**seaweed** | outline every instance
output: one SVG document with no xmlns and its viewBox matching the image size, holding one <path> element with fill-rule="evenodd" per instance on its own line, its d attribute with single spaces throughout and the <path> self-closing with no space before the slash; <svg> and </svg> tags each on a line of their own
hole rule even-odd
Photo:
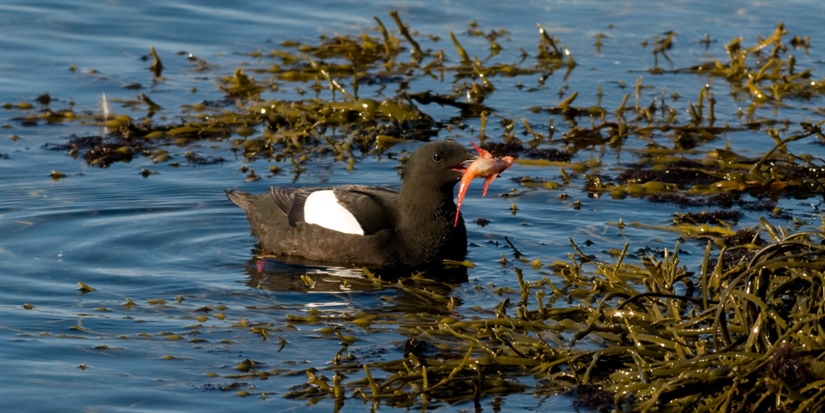
<svg viewBox="0 0 825 413">
<path fill-rule="evenodd" d="M 252 380 L 260 374 L 299 374 L 305 371 L 309 379 L 305 385 L 295 387 L 283 397 L 294 399 L 334 399 L 339 405 L 352 399 L 406 408 L 470 401 L 528 391 L 538 396 L 567 393 L 578 407 L 632 411 L 753 411 L 770 409 L 818 411 L 825 403 L 822 387 L 822 322 L 825 310 L 825 232 L 788 232 L 763 220 L 760 227 L 739 231 L 718 247 L 719 257 L 712 258 L 713 243 L 708 243 L 703 265 L 694 272 L 679 264 L 679 245 L 657 256 L 645 252 L 637 259 L 631 259 L 626 246 L 613 263 L 586 256 L 575 243 L 569 260 L 530 266 L 548 269 L 563 280 L 536 272 L 530 277 L 517 265 L 511 268 L 521 290 L 502 291 L 503 299 L 492 312 L 478 309 L 474 315 L 426 313 L 411 314 L 365 310 L 350 315 L 312 310 L 308 316 L 290 316 L 290 323 L 312 325 L 394 325 L 407 338 L 398 357 L 383 353 L 380 360 L 338 359 L 358 337 L 340 335 L 343 347 L 329 367 L 288 372 L 267 371 L 265 366 L 252 366 L 241 375 L 223 375 L 228 380 Z M 430 308 L 452 308 L 451 299 L 435 292 L 423 273 L 394 285 L 368 274 L 374 285 L 396 286 Z M 748 250 L 748 256 L 736 258 L 723 252 L 733 249 Z M 323 371 L 335 377 L 332 384 Z"/>
<path fill-rule="evenodd" d="M 234 371 L 219 376 L 229 384 L 205 384 L 203 391 L 232 390 L 239 396 L 267 393 L 246 384 L 277 375 L 306 376 L 306 381 L 281 396 L 313 403 L 327 399 L 336 411 L 349 401 L 423 410 L 433 406 L 490 399 L 499 404 L 503 395 L 528 392 L 540 396 L 569 393 L 577 407 L 626 411 L 819 411 L 825 407 L 823 354 L 825 306 L 825 232 L 776 227 L 763 217 L 755 227 L 736 228 L 745 212 L 769 213 L 776 220 L 795 220 L 777 207 L 782 199 L 825 199 L 825 161 L 818 150 L 825 142 L 821 121 L 778 119 L 765 114 L 789 106 L 807 106 L 825 96 L 825 81 L 814 77 L 814 69 L 799 67 L 790 50 L 812 48 L 808 38 L 792 36 L 780 22 L 770 35 L 750 43 L 739 37 L 720 47 L 705 36 L 703 60 L 678 67 L 671 59 L 677 32 L 655 34 L 641 46 L 653 55 L 653 66 L 639 70 L 635 85 L 616 84 L 629 89 L 617 107 L 605 107 L 598 93 L 559 88 L 557 101 L 534 106 L 512 117 L 491 98 L 511 80 L 518 94 L 547 90 L 546 80 L 555 75 L 565 79 L 580 68 L 564 42 L 539 25 L 533 46 L 509 45 L 505 30 L 487 32 L 472 23 L 467 31 L 449 32 L 449 51 L 436 50 L 438 37 L 417 34 L 393 11 L 394 31 L 376 17 L 371 33 L 324 35 L 311 42 L 284 41 L 270 51 L 246 51 L 242 56 L 253 60 L 227 72 L 198 58 L 191 61 L 197 71 L 213 73 L 220 99 L 184 104 L 179 111 L 155 103 L 152 88 L 130 100 L 103 101 L 99 112 L 78 110 L 45 94 L 31 102 L 5 103 L 2 107 L 22 113 L 12 120 L 25 127 L 76 121 L 102 130 L 99 134 L 65 137 L 65 143 L 43 145 L 102 168 L 144 157 L 151 162 L 203 166 L 223 163 L 226 158 L 196 153 L 205 142 L 244 160 L 243 179 L 266 179 L 288 169 L 299 175 L 309 160 L 321 157 L 352 166 L 368 155 L 404 158 L 389 148 L 400 142 L 470 135 L 496 156 L 511 155 L 520 166 L 551 169 L 512 179 L 521 189 L 506 194 L 514 198 L 528 191 L 559 191 L 564 201 L 577 189 L 593 199 L 606 194 L 617 200 L 633 197 L 684 208 L 713 208 L 708 212 L 675 212 L 672 225 L 617 222 L 616 228 L 641 227 L 675 234 L 679 242 L 706 246 L 701 265 L 682 265 L 678 241 L 672 250 L 626 244 L 607 262 L 572 242 L 568 258 L 525 256 L 507 237 L 508 255 L 499 262 L 518 288 L 476 285 L 501 301 L 493 307 L 456 309 L 461 303 L 442 273 L 374 274 L 364 269 L 361 279 L 300 274 L 273 280 L 257 274 L 250 279 L 250 288 L 266 288 L 277 281 L 300 291 L 392 289 L 407 298 L 406 311 L 360 309 L 346 312 L 313 308 L 275 321 L 240 320 L 224 326 L 283 347 L 294 345 L 276 334 L 280 327 L 313 326 L 319 335 L 339 341 L 341 349 L 326 365 L 283 371 L 252 360 L 226 362 Z M 371 334 L 378 325 L 404 337 L 398 353 L 352 350 L 358 334 Z M 709 79 L 699 90 L 655 91 L 644 80 L 667 73 Z M 482 37 L 489 43 L 489 59 L 480 59 L 462 44 L 463 36 Z M 763 149 L 746 152 L 730 142 L 732 134 L 749 132 Z M 152 47 L 145 59 L 155 79 L 169 73 Z M 741 110 L 720 116 L 717 100 L 724 92 Z M 519 63 L 496 60 L 511 46 L 523 54 Z M 417 90 L 420 78 L 438 79 L 439 90 Z M 455 112 L 448 120 L 432 116 L 433 104 Z M 159 334 L 165 340 L 181 340 L 194 330 Z M 256 161 L 267 161 L 267 177 L 253 170 Z M 621 161 L 604 168 L 605 154 L 615 154 Z M 134 310 L 142 305 L 127 298 L 121 310 Z M 200 323 L 212 307 L 194 309 Z M 152 299 L 150 306 L 179 305 Z M 288 99 L 279 94 L 290 87 L 294 92 Z M 130 83 L 126 90 L 142 89 L 140 83 Z M 448 263 L 466 270 L 472 263 Z M 660 68 L 661 56 L 673 69 Z M 53 170 L 52 180 L 66 176 Z M 606 35 L 597 35 L 597 50 Z"/>
</svg>

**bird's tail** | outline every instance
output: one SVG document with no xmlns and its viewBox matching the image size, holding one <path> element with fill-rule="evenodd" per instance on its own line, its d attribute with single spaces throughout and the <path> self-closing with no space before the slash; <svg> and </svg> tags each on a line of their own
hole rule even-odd
<svg viewBox="0 0 825 413">
<path fill-rule="evenodd" d="M 243 209 L 247 210 L 256 196 L 252 194 L 232 189 L 225 191 L 226 195 L 229 200 Z"/>
</svg>

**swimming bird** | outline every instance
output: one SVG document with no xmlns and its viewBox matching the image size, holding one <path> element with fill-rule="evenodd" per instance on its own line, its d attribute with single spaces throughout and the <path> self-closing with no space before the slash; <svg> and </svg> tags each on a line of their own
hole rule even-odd
<svg viewBox="0 0 825 413">
<path fill-rule="evenodd" d="M 469 163 L 476 158 L 468 149 L 453 141 L 438 141 L 425 144 L 411 154 L 404 169 L 401 188 L 398 192 L 384 188 L 356 185 L 310 188 L 272 187 L 265 194 L 251 194 L 235 190 L 226 191 L 228 198 L 245 211 L 253 234 L 259 241 L 260 248 L 268 254 L 283 258 L 348 266 L 412 267 L 416 268 L 441 265 L 444 259 L 462 261 L 467 253 L 466 228 L 454 201 L 454 188 Z"/>
</svg>

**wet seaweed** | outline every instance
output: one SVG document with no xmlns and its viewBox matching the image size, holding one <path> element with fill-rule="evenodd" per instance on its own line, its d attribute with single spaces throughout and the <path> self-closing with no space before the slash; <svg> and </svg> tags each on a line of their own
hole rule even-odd
<svg viewBox="0 0 825 413">
<path fill-rule="evenodd" d="M 660 257 L 644 254 L 632 260 L 625 249 L 613 263 L 596 259 L 578 260 L 583 253 L 575 244 L 571 262 L 556 262 L 546 266 L 564 282 L 540 273 L 528 277 L 519 266 L 511 267 L 521 290 L 502 291 L 503 299 L 491 312 L 478 309 L 463 316 L 418 313 L 412 318 L 401 314 L 367 311 L 326 319 L 323 312 L 314 311 L 307 317 L 291 317 L 291 322 L 312 325 L 343 322 L 358 325 L 394 325 L 406 338 L 401 357 L 378 361 L 373 354 L 360 359 L 339 359 L 326 368 L 307 370 L 308 383 L 293 388 L 285 397 L 295 399 L 333 399 L 346 404 L 350 399 L 416 409 L 429 404 L 461 402 L 528 391 L 538 395 L 569 393 L 577 406 L 625 411 L 750 411 L 767 409 L 779 401 L 781 410 L 818 410 L 825 402 L 820 383 L 824 379 L 822 353 L 825 271 L 825 232 L 789 233 L 763 220 L 761 226 L 729 236 L 718 251 L 749 246 L 751 254 L 737 260 L 723 254 L 712 260 L 710 243 L 702 267 L 690 272 L 679 263 L 678 252 L 665 251 Z M 432 307 L 448 306 L 450 301 L 414 280 L 396 285 Z M 266 371 L 252 366 L 245 376 L 226 376 L 234 381 Z M 357 337 L 342 337 L 342 354 Z M 731 265 L 711 266 L 729 260 L 737 261 Z M 763 241 L 760 234 L 769 234 L 771 241 Z"/>
<path fill-rule="evenodd" d="M 703 261 L 689 268 L 680 262 L 682 248 L 630 251 L 629 243 L 609 261 L 587 254 L 587 244 L 572 243 L 568 259 L 542 263 L 540 257 L 527 257 L 511 244 L 515 258 L 504 267 L 516 281 L 516 289 L 478 285 L 478 289 L 498 298 L 498 305 L 461 309 L 450 285 L 437 280 L 439 272 L 419 273 L 392 280 L 364 269 L 364 278 L 338 278 L 326 273 L 314 278 L 304 275 L 308 290 L 329 288 L 316 282 L 336 283 L 349 288 L 392 289 L 400 293 L 388 307 L 341 310 L 312 307 L 298 313 L 288 312 L 275 319 L 268 314 L 282 305 L 266 301 L 251 318 L 231 317 L 241 309 L 156 299 L 143 306 L 128 300 L 121 310 L 133 314 L 153 308 L 179 309 L 196 324 L 177 331 L 165 331 L 152 335 L 159 340 L 190 340 L 193 346 L 220 342 L 223 346 L 205 350 L 227 359 L 225 371 L 206 373 L 206 383 L 194 387 L 204 391 L 234 392 L 236 397 L 268 397 L 275 393 L 266 390 L 273 377 L 306 378 L 279 396 L 314 403 L 328 401 L 336 412 L 347 405 L 420 409 L 459 403 L 486 404 L 513 394 L 529 393 L 539 397 L 566 394 L 578 408 L 625 411 L 819 411 L 825 405 L 823 348 L 825 307 L 825 230 L 796 232 L 761 220 L 759 226 L 736 232 L 719 243 L 708 241 Z M 285 361 L 277 369 L 261 361 L 238 357 L 225 337 L 252 336 L 278 350 L 296 344 L 282 332 L 310 330 L 316 339 L 336 340 L 341 348 L 321 367 Z M 378 332 L 393 332 L 401 338 L 395 348 L 357 346 L 364 336 Z M 97 338 L 101 335 L 78 324 L 72 331 Z M 738 258 L 725 252 L 733 250 L 748 251 Z M 144 333 L 123 339 L 147 339 Z M 100 344 L 99 351 L 116 349 Z M 243 304 L 246 310 L 256 310 L 254 305 Z"/>
<path fill-rule="evenodd" d="M 219 164 L 225 162 L 225 159 L 221 157 L 209 156 L 203 156 L 194 152 L 188 152 L 184 154 L 186 159 L 189 164 L 201 166 L 206 165 L 210 165 Z"/>
<path fill-rule="evenodd" d="M 692 225 L 714 223 L 727 223 L 734 225 L 744 216 L 743 212 L 735 210 L 717 210 L 717 211 L 694 213 L 689 212 L 685 213 L 675 213 L 674 222 L 675 225 L 687 224 Z"/>
<path fill-rule="evenodd" d="M 678 93 L 673 92 L 669 103 L 665 90 L 650 102 L 643 102 L 644 77 L 638 77 L 634 93 L 628 93 L 617 109 L 591 102 L 575 107 L 580 91 L 560 92 L 559 104 L 529 109 L 533 113 L 551 115 L 545 125 L 524 119 L 504 119 L 484 101 L 498 90 L 495 81 L 505 77 L 551 76 L 562 68 L 569 74 L 577 65 L 569 49 L 539 25 L 533 55 L 522 49 L 524 59 L 516 64 L 472 57 L 453 33 L 448 34 L 459 58 L 456 64 L 448 60 L 444 50 L 429 48 L 423 44 L 437 45 L 439 36 L 415 34 L 395 11 L 390 15 L 398 31 L 389 30 L 377 16 L 375 34 L 320 36 L 315 43 L 285 41 L 270 51 L 247 52 L 256 62 L 217 78 L 217 89 L 226 95 L 221 102 L 202 102 L 184 106 L 185 119 L 159 121 L 152 116 L 161 109 L 145 92 L 133 100 L 119 101 L 124 108 L 147 110 L 144 120 L 122 115 L 79 115 L 70 108 L 50 110 L 14 119 L 25 126 L 79 119 L 108 127 L 121 140 L 87 151 L 86 162 L 101 166 L 130 161 L 135 153 L 152 152 L 172 144 L 183 149 L 202 141 L 231 141 L 231 150 L 251 160 L 263 158 L 285 163 L 300 158 L 332 155 L 335 160 L 356 163 L 351 149 L 378 154 L 403 140 L 426 140 L 470 119 L 481 119 L 482 147 L 497 155 L 511 155 L 530 165 L 569 163 L 579 151 L 606 146 L 620 150 L 631 137 L 651 142 L 647 149 L 634 151 L 638 160 L 603 187 L 587 185 L 587 190 L 609 192 L 613 197 L 648 196 L 654 201 L 690 204 L 689 198 L 726 192 L 806 197 L 825 193 L 825 167 L 821 157 L 788 153 L 787 144 L 805 139 L 822 145 L 821 122 L 801 122 L 798 132 L 790 131 L 788 120 L 758 119 L 752 114 L 761 106 L 782 104 L 790 100 L 807 100 L 825 95 L 825 82 L 813 78 L 812 70 L 797 67 L 790 50 L 810 47 L 799 35 L 790 38 L 781 22 L 770 35 L 749 46 L 739 37 L 723 47 L 727 61 L 719 59 L 701 62 L 685 69 L 672 69 L 673 74 L 714 77 L 730 85 L 732 98 L 748 106 L 741 126 L 717 125 L 713 92 L 709 85 L 697 91 L 697 99 L 677 108 Z M 765 132 L 777 145 L 760 157 L 746 158 L 727 148 L 706 148 L 726 135 L 746 128 Z M 658 56 L 667 59 L 678 33 L 670 31 L 645 40 L 654 56 L 654 68 L 643 71 L 659 75 L 667 70 L 658 67 Z M 498 40 L 507 30 L 485 31 L 471 23 L 466 35 L 488 39 L 492 58 L 503 48 Z M 359 97 L 359 85 L 369 86 L 399 84 L 398 90 L 384 100 Z M 425 107 L 433 104 L 458 108 L 460 113 L 452 122 L 435 122 Z M 447 90 L 412 90 L 409 82 L 417 77 L 440 78 Z M 488 139 L 485 130 L 488 120 L 499 120 L 504 135 L 500 141 Z M 299 100 L 280 100 L 274 94 L 287 86 L 306 96 Z M 150 47 L 151 71 L 160 78 L 163 66 L 157 53 Z M 555 139 L 557 119 L 569 124 Z M 152 158 L 157 162 L 167 162 L 178 154 Z M 575 165 L 580 173 L 599 164 Z M 686 110 L 690 119 L 681 120 L 677 111 Z M 5 108 L 33 109 L 23 103 Z M 404 61 L 405 51 L 412 51 L 412 61 Z M 205 63 L 206 70 L 220 70 Z M 590 119 L 590 125 L 578 123 Z"/>
<path fill-rule="evenodd" d="M 273 161 L 272 175 L 288 169 L 299 175 L 310 158 L 325 157 L 351 166 L 367 155 L 402 158 L 389 150 L 395 143 L 450 134 L 475 134 L 493 155 L 514 155 L 520 165 L 558 168 L 558 177 L 520 177 L 514 181 L 527 190 L 560 190 L 564 199 L 576 189 L 591 196 L 636 197 L 686 208 L 708 207 L 715 211 L 676 213 L 671 226 L 618 222 L 616 228 L 645 227 L 677 234 L 679 242 L 706 245 L 703 263 L 688 268 L 678 259 L 684 250 L 625 245 L 609 263 L 572 242 L 567 260 L 526 256 L 507 238 L 510 249 L 500 262 L 519 287 L 477 286 L 501 302 L 489 308 L 456 308 L 461 305 L 440 273 L 374 274 L 365 269 L 361 278 L 299 275 L 274 279 L 252 273 L 249 288 L 282 287 L 300 291 L 394 290 L 405 297 L 404 311 L 362 309 L 345 312 L 314 308 L 276 320 L 233 320 L 222 327 L 283 348 L 292 345 L 277 332 L 304 326 L 342 345 L 326 366 L 282 370 L 248 359 L 227 361 L 233 372 L 216 375 L 229 384 L 204 384 L 203 391 L 234 390 L 238 396 L 268 395 L 246 384 L 279 375 L 307 377 L 282 397 L 314 403 L 328 399 L 337 411 L 347 402 L 417 409 L 463 402 L 500 401 L 503 395 L 528 392 L 540 396 L 570 393 L 578 407 L 633 411 L 822 411 L 824 404 L 825 232 L 776 227 L 763 217 L 756 228 L 735 229 L 744 211 L 768 212 L 779 219 L 793 219 L 777 210 L 777 200 L 819 198 L 825 194 L 825 161 L 820 154 L 800 153 L 792 144 L 823 145 L 822 122 L 769 119 L 756 114 L 761 108 L 811 102 L 825 95 L 825 81 L 814 78 L 812 69 L 798 67 L 789 50 L 811 48 L 808 38 L 788 37 L 783 24 L 751 45 L 740 37 L 723 46 L 725 58 L 699 62 L 678 69 L 670 58 L 677 32 L 656 34 L 642 46 L 654 55 L 654 67 L 646 68 L 618 107 L 609 108 L 577 91 L 559 90 L 558 103 L 530 108 L 531 120 L 503 117 L 490 98 L 510 78 L 520 78 L 518 90 L 528 93 L 543 89 L 549 76 L 568 76 L 578 65 L 564 43 L 539 25 L 534 46 L 521 47 L 523 59 L 516 63 L 477 58 L 461 44 L 466 38 L 449 33 L 448 52 L 413 30 L 393 11 L 394 31 L 376 17 L 374 30 L 356 35 L 323 35 L 313 42 L 284 41 L 270 51 L 244 52 L 255 61 L 216 77 L 216 87 L 224 99 L 191 103 L 172 116 L 151 98 L 152 88 L 131 100 L 114 101 L 125 114 L 76 112 L 73 107 L 36 109 L 28 102 L 2 106 L 23 113 L 12 120 L 25 127 L 79 121 L 107 131 L 98 135 L 66 137 L 66 144 L 44 144 L 102 168 L 143 157 L 160 164 L 182 159 L 193 165 L 220 164 L 225 158 L 195 153 L 197 145 L 211 142 L 250 162 L 239 170 L 250 180 L 263 178 L 251 168 L 257 160 Z M 705 76 L 729 88 L 733 100 L 742 106 L 736 127 L 717 119 L 716 97 L 724 88 L 706 86 L 683 98 L 671 90 L 650 99 L 643 76 Z M 403 337 L 399 352 L 353 350 L 359 334 L 370 334 L 380 328 Z M 774 143 L 767 151 L 742 155 L 719 141 L 744 129 Z M 507 30 L 486 32 L 471 24 L 465 35 L 486 38 L 490 56 L 498 56 Z M 600 158 L 609 150 L 630 154 L 619 171 L 602 168 Z M 182 331 L 157 333 L 162 340 L 200 339 L 202 324 Z M 157 300 L 139 304 L 127 298 L 118 310 L 181 305 Z M 199 323 L 224 318 L 202 306 L 187 313 Z M 458 109 L 456 117 L 446 120 L 432 118 L 429 104 Z M 414 90 L 418 77 L 441 79 L 442 90 Z M 165 68 L 154 49 L 150 49 L 152 75 L 160 79 Z M 360 96 L 364 86 L 380 87 L 383 94 Z M 35 100 L 43 106 L 59 105 L 46 94 Z M 289 100 L 278 93 L 290 87 L 297 93 Z M 642 148 L 624 149 L 631 140 L 644 142 Z M 196 60 L 200 71 L 221 70 Z M 706 37 L 706 49 L 717 46 Z M 660 56 L 672 69 L 660 67 Z"/>
</svg>

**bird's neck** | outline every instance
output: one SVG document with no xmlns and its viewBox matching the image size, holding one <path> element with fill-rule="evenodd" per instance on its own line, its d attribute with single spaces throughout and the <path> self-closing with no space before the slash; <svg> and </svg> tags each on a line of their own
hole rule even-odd
<svg viewBox="0 0 825 413">
<path fill-rule="evenodd" d="M 422 257 L 409 257 L 411 261 L 429 262 L 436 257 L 440 257 L 461 260 L 466 253 L 466 231 L 463 220 L 459 220 L 458 225 L 454 227 L 456 208 L 451 187 L 449 191 L 432 192 L 428 195 L 414 194 L 407 194 L 402 190 L 399 196 L 399 213 L 397 231 L 406 244 L 403 249 L 409 254 L 418 253 Z"/>
<path fill-rule="evenodd" d="M 418 192 L 410 190 L 406 190 L 402 187 L 398 197 L 399 209 L 401 211 L 400 222 L 411 221 L 416 217 L 421 216 L 442 215 L 451 210 L 455 210 L 456 206 L 454 200 L 453 188 L 443 188 L 438 191 L 432 191 Z"/>
</svg>

